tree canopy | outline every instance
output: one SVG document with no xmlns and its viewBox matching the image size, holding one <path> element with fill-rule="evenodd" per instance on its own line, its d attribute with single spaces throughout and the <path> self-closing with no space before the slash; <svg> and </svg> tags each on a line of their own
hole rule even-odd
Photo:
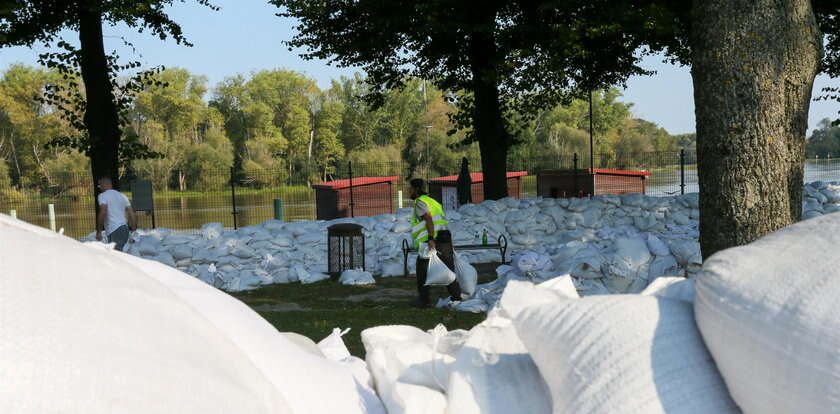
<svg viewBox="0 0 840 414">
<path fill-rule="evenodd" d="M 464 143 L 478 141 L 485 178 L 485 195 L 491 199 L 506 196 L 504 173 L 507 162 L 507 150 L 515 143 L 516 125 L 507 121 L 518 118 L 505 115 L 514 112 L 526 119 L 534 118 L 539 111 L 566 102 L 585 91 L 623 83 L 631 75 L 646 73 L 639 65 L 644 43 L 662 47 L 649 36 L 642 36 L 657 20 L 672 18 L 660 6 L 629 3 L 619 12 L 612 1 L 521 1 L 491 0 L 476 8 L 474 2 L 434 0 L 403 0 L 384 2 L 373 0 L 345 1 L 270 0 L 283 9 L 280 15 L 299 18 L 298 33 L 288 46 L 305 48 L 304 58 L 323 58 L 341 66 L 357 66 L 365 70 L 370 88 L 367 98 L 375 107 L 382 104 L 382 91 L 402 88 L 409 77 L 426 79 L 442 90 L 458 110 L 451 112 L 453 131 L 465 130 Z"/>
</svg>

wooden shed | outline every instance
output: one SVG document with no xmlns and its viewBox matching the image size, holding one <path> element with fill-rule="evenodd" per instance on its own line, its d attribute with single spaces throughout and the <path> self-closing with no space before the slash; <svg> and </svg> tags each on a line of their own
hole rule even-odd
<svg viewBox="0 0 840 414">
<path fill-rule="evenodd" d="M 317 183 L 310 186 L 316 191 L 316 217 L 320 220 L 328 220 L 347 217 L 369 216 L 393 213 L 393 195 L 392 184 L 398 180 L 399 176 L 389 176 L 387 177 L 361 177 Z"/>
<path fill-rule="evenodd" d="M 458 208 L 457 186 L 457 175 L 439 177 L 428 180 L 429 194 L 432 198 L 440 201 L 446 211 L 453 210 Z M 508 195 L 515 198 L 521 197 L 522 191 L 522 177 L 529 175 L 526 171 L 521 171 L 517 172 L 506 172 Z M 477 204 L 484 201 L 483 188 L 483 173 L 478 172 L 476 173 L 470 173 L 471 183 L 472 202 Z"/>
<path fill-rule="evenodd" d="M 651 172 L 641 171 L 633 171 L 606 169 L 582 169 L 578 170 L 556 170 L 537 173 L 537 195 L 543 197 L 569 197 L 608 194 L 645 193 L 645 185 L 647 177 L 651 176 Z"/>
</svg>

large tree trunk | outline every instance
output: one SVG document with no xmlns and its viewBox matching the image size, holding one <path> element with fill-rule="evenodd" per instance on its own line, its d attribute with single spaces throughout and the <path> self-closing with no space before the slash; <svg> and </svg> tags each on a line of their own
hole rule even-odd
<svg viewBox="0 0 840 414">
<path fill-rule="evenodd" d="M 691 35 L 692 63 L 696 119 L 700 198 L 700 240 L 703 256 L 707 258 L 717 251 L 747 243 L 798 220 L 800 216 L 803 185 L 804 145 L 811 92 L 821 56 L 822 42 L 810 0 L 695 0 Z"/>
<path fill-rule="evenodd" d="M 81 49 L 80 67 L 85 88 L 87 105 L 85 109 L 84 122 L 89 134 L 91 146 L 90 152 L 91 170 L 94 182 L 101 177 L 110 177 L 115 188 L 119 189 L 119 144 L 121 136 L 117 109 L 108 70 L 108 65 L 103 43 L 102 20 L 99 0 L 78 0 L 79 34 Z M 98 195 L 98 189 L 94 189 L 94 196 Z M 94 199 L 95 207 L 98 211 L 98 205 Z"/>
<path fill-rule="evenodd" d="M 503 119 L 498 88 L 499 80 L 495 68 L 497 57 L 497 49 L 493 35 L 493 27 L 495 23 L 495 13 L 488 7 L 484 10 L 478 9 L 486 22 L 488 29 L 484 31 L 471 33 L 469 40 L 470 67 L 473 83 L 474 106 L 472 119 L 474 132 L 478 140 L 482 163 L 484 199 L 497 200 L 508 196 L 506 179 L 507 155 L 511 140 Z"/>
</svg>

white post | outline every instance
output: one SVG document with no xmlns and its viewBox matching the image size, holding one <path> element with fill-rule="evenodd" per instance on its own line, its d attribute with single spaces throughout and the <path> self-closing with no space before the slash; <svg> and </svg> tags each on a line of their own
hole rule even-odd
<svg viewBox="0 0 840 414">
<path fill-rule="evenodd" d="M 403 208 L 403 195 L 402 191 L 398 191 L 398 208 Z"/>
<path fill-rule="evenodd" d="M 49 225 L 51 231 L 56 231 L 56 226 L 55 213 L 54 204 L 48 204 Z"/>
<path fill-rule="evenodd" d="M 18 218 L 17 217 L 17 215 L 16 210 L 12 209 L 14 210 L 10 210 L 10 216 L 14 219 Z"/>
</svg>

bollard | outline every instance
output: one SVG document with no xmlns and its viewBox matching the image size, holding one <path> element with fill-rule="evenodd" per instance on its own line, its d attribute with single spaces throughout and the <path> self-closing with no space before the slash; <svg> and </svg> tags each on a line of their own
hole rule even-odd
<svg viewBox="0 0 840 414">
<path fill-rule="evenodd" d="M 10 215 L 13 219 L 17 219 L 17 215 L 16 210 L 12 209 L 14 210 L 10 210 Z"/>
<path fill-rule="evenodd" d="M 402 191 L 398 191 L 397 193 L 398 199 L 398 208 L 403 208 L 403 195 Z"/>
<path fill-rule="evenodd" d="M 278 220 L 283 221 L 283 210 L 282 199 L 277 198 L 273 200 L 274 215 L 274 219 Z"/>
<path fill-rule="evenodd" d="M 48 204 L 49 225 L 51 231 L 56 231 L 56 224 L 55 213 L 54 204 Z"/>
</svg>

